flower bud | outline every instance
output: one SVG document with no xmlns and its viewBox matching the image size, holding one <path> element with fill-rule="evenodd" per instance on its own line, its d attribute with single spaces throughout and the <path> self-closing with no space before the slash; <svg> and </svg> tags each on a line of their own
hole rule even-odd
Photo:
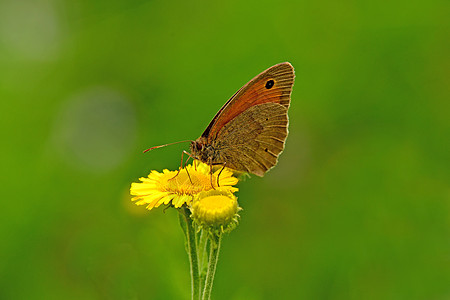
<svg viewBox="0 0 450 300">
<path fill-rule="evenodd" d="M 201 228 L 210 232 L 228 232 L 235 228 L 238 222 L 238 211 L 242 209 L 238 205 L 237 199 L 231 192 L 224 190 L 211 190 L 199 193 L 192 203 L 191 210 L 193 219 Z"/>
</svg>

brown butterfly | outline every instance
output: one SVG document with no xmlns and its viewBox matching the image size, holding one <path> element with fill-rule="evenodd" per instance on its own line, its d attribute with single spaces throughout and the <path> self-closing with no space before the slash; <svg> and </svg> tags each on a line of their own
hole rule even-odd
<svg viewBox="0 0 450 300">
<path fill-rule="evenodd" d="M 290 63 L 284 62 L 273 66 L 256 76 L 233 95 L 218 112 L 200 137 L 191 143 L 190 147 L 191 153 L 182 151 L 194 159 L 202 161 L 211 167 L 219 165 L 233 169 L 237 171 L 251 173 L 262 177 L 266 172 L 277 164 L 278 157 L 283 150 L 288 131 L 288 111 L 294 79 L 294 69 Z M 172 144 L 166 144 L 146 149 L 145 152 Z"/>
<path fill-rule="evenodd" d="M 233 95 L 218 112 L 200 137 L 196 140 L 191 142 L 190 149 L 190 156 L 211 166 L 220 165 L 239 171 L 251 173 L 262 177 L 266 172 L 277 164 L 278 157 L 283 150 L 288 131 L 288 117 L 287 113 L 289 108 L 292 88 L 294 81 L 294 69 L 290 63 L 284 62 L 273 66 L 256 76 Z"/>
</svg>

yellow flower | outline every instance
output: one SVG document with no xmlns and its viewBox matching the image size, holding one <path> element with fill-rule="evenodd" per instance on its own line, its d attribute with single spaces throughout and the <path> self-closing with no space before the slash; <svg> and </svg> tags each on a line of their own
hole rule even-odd
<svg viewBox="0 0 450 300">
<path fill-rule="evenodd" d="M 191 209 L 192 214 L 191 216 L 196 223 L 202 228 L 210 232 L 219 232 L 230 231 L 237 225 L 238 217 L 239 217 L 238 213 L 241 209 L 238 205 L 237 199 L 231 192 L 222 190 L 209 190 L 211 191 L 200 192 L 193 202 Z"/>
<path fill-rule="evenodd" d="M 146 177 L 142 177 L 139 183 L 132 183 L 130 193 L 133 196 L 132 201 L 136 201 L 136 205 L 148 205 L 145 207 L 149 210 L 162 204 L 167 204 L 171 203 L 175 208 L 179 208 L 184 204 L 190 205 L 194 197 L 201 192 L 217 189 L 235 193 L 238 189 L 232 186 L 238 183 L 238 179 L 234 177 L 231 171 L 226 168 L 221 171 L 219 178 L 219 183 L 220 187 L 217 186 L 217 176 L 219 175 L 220 169 L 212 174 L 212 183 L 211 180 L 210 167 L 199 161 L 194 161 L 194 163 L 181 170 L 177 176 L 178 171 L 170 171 L 166 169 L 161 173 L 153 171 Z"/>
</svg>

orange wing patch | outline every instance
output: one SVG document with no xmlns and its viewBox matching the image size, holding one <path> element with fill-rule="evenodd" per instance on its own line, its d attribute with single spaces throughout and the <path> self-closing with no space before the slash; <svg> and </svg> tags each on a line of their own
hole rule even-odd
<svg viewBox="0 0 450 300">
<path fill-rule="evenodd" d="M 253 106 L 269 102 L 278 103 L 289 109 L 290 97 L 295 76 L 293 68 L 290 63 L 281 63 L 270 68 L 260 74 L 254 78 L 237 92 L 219 111 L 211 122 L 208 127 L 202 135 L 210 141 L 214 139 L 222 127 L 244 111 Z"/>
</svg>

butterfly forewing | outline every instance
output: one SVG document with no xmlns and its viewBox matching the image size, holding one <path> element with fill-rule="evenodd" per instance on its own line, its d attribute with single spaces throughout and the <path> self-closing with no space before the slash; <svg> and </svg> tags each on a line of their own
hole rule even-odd
<svg viewBox="0 0 450 300">
<path fill-rule="evenodd" d="M 202 136 L 207 138 L 207 140 L 212 141 L 223 126 L 247 109 L 255 105 L 271 102 L 280 104 L 289 109 L 292 88 L 294 81 L 294 69 L 290 63 L 286 62 L 275 65 L 258 75 L 250 81 L 231 97 L 215 116 Z"/>
</svg>

